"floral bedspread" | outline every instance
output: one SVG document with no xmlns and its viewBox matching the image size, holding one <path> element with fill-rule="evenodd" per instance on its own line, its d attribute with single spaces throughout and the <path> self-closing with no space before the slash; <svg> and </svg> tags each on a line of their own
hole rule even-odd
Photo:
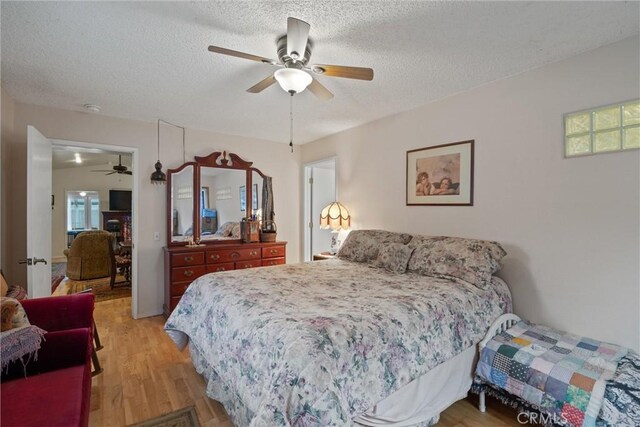
<svg viewBox="0 0 640 427">
<path fill-rule="evenodd" d="M 397 389 L 481 340 L 493 321 L 503 313 L 511 311 L 511 296 L 503 282 L 495 282 L 485 290 L 466 283 L 412 274 L 396 274 L 364 264 L 336 259 L 332 260 L 218 273 L 203 276 L 192 283 L 167 321 L 164 328 L 180 348 L 188 343 L 203 359 L 202 364 L 213 370 L 207 374 L 209 396 L 222 402 L 236 426 L 343 426 Z M 204 366 L 195 366 L 201 373 Z"/>
</svg>

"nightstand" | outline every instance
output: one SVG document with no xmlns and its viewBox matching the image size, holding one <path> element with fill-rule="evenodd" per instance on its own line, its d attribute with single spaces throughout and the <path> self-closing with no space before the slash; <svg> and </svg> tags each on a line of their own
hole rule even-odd
<svg viewBox="0 0 640 427">
<path fill-rule="evenodd" d="M 333 255 L 328 252 L 321 252 L 323 253 L 313 255 L 313 261 L 324 260 L 332 259 L 336 257 L 336 255 Z"/>
</svg>

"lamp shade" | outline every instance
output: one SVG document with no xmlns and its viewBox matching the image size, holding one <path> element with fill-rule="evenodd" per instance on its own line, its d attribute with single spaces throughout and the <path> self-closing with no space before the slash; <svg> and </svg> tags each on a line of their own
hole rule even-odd
<svg viewBox="0 0 640 427">
<path fill-rule="evenodd" d="M 350 226 L 350 215 L 348 209 L 338 202 L 332 202 L 322 210 L 320 218 L 320 227 L 325 229 L 329 228 L 333 230 L 348 229 Z"/>
<path fill-rule="evenodd" d="M 304 71 L 293 68 L 281 68 L 274 73 L 274 76 L 284 91 L 291 93 L 291 92 L 298 93 L 304 91 L 307 86 L 312 82 L 312 77 Z"/>
</svg>

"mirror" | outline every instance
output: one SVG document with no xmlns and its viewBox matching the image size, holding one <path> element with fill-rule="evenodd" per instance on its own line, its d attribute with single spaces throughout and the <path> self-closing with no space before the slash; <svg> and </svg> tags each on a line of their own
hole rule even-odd
<svg viewBox="0 0 640 427">
<path fill-rule="evenodd" d="M 190 241 L 194 240 L 194 236 L 196 231 L 194 227 L 196 215 L 195 215 L 194 188 L 197 188 L 196 181 L 196 163 L 189 162 L 176 169 L 169 169 L 167 172 L 167 177 L 168 197 L 167 201 L 168 211 L 168 244 L 173 245 L 187 244 Z"/>
<path fill-rule="evenodd" d="M 258 219 L 262 201 L 263 174 L 259 169 L 252 167 L 252 162 L 245 161 L 233 153 L 216 152 L 204 157 L 195 156 L 195 162 L 188 162 L 177 168 L 167 170 L 167 211 L 168 246 L 186 245 L 192 242 L 207 244 L 241 242 L 240 223 L 243 219 Z"/>
<path fill-rule="evenodd" d="M 204 243 L 215 241 L 229 241 L 240 240 L 240 221 L 247 216 L 246 206 L 247 196 L 246 192 L 247 174 L 246 170 L 218 168 L 214 167 L 203 166 L 199 167 L 200 179 L 200 241 Z"/>
</svg>

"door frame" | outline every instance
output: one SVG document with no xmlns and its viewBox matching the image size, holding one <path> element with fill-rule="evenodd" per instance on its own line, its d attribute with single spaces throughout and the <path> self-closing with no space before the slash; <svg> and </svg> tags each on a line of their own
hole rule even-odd
<svg viewBox="0 0 640 427">
<path fill-rule="evenodd" d="M 312 242 L 312 237 L 309 225 L 309 221 L 313 221 L 311 217 L 312 191 L 308 181 L 311 176 L 309 174 L 314 165 L 317 165 L 333 161 L 334 165 L 334 187 L 335 200 L 338 200 L 338 157 L 334 155 L 329 157 L 309 162 L 303 164 L 302 182 L 303 194 L 302 220 L 303 232 L 302 257 L 303 261 L 312 261 L 312 252 L 311 254 Z"/>
<path fill-rule="evenodd" d="M 132 181 L 132 240 L 133 244 L 131 252 L 131 275 L 132 295 L 131 312 L 133 319 L 138 319 L 138 252 L 137 248 L 139 227 L 138 225 L 139 215 L 138 197 L 139 193 L 139 183 L 138 174 L 140 170 L 139 165 L 139 148 L 135 147 L 96 143 L 75 141 L 49 138 L 53 146 L 75 146 L 85 148 L 94 148 L 123 153 L 132 154 L 132 169 L 134 173 Z"/>
</svg>

